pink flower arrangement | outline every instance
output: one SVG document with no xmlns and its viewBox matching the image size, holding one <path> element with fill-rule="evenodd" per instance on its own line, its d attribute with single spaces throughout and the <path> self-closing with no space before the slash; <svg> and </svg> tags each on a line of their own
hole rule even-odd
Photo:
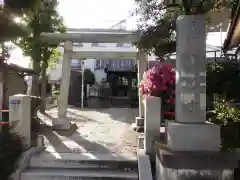
<svg viewBox="0 0 240 180">
<path fill-rule="evenodd" d="M 172 66 L 171 64 L 163 63 L 158 62 L 151 68 L 144 73 L 143 78 L 139 85 L 140 91 L 142 96 L 152 96 L 161 97 L 163 102 L 163 104 L 174 104 L 175 102 L 175 83 L 176 75 L 175 70 Z"/>
</svg>

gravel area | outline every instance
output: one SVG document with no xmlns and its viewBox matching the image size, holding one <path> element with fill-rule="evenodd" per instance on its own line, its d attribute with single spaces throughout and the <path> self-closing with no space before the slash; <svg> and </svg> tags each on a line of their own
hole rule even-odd
<svg viewBox="0 0 240 180">
<path fill-rule="evenodd" d="M 46 146 L 46 150 L 50 152 L 78 152 L 117 153 L 131 153 L 136 154 L 137 141 L 138 133 L 131 130 L 131 125 L 138 114 L 138 109 L 128 108 L 119 108 L 97 109 L 86 109 L 82 110 L 77 108 L 69 108 L 68 110 L 67 117 L 71 119 L 72 125 L 71 129 L 67 131 L 54 131 L 51 125 L 52 121 L 56 120 L 57 116 L 57 108 L 53 108 L 52 110 L 47 110 L 45 114 L 38 114 L 39 118 L 40 118 L 42 123 L 41 128 L 41 132 L 44 136 Z"/>
</svg>

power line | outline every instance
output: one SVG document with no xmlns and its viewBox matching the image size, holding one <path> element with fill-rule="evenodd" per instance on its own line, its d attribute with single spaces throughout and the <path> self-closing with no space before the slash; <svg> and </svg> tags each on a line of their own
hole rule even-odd
<svg viewBox="0 0 240 180">
<path fill-rule="evenodd" d="M 109 29 L 119 28 L 120 29 L 126 29 L 126 23 L 127 19 L 124 19 L 115 24 L 110 27 Z"/>
</svg>

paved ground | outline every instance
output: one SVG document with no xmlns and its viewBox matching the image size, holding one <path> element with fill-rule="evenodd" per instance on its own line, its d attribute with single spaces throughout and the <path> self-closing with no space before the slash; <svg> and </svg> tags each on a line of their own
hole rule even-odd
<svg viewBox="0 0 240 180">
<path fill-rule="evenodd" d="M 73 124 L 70 130 L 65 132 L 60 132 L 54 131 L 51 125 L 51 121 L 57 118 L 57 109 L 55 108 L 50 110 L 46 111 L 46 114 L 39 114 L 40 119 L 46 124 L 42 126 L 41 130 L 45 138 L 47 148 L 46 150 L 50 152 L 61 152 L 65 153 L 70 152 L 76 152 L 107 153 L 136 153 L 136 149 L 138 133 L 131 130 L 131 125 L 134 121 L 135 117 L 138 113 L 138 109 L 119 108 L 97 109 L 98 110 L 88 109 L 83 110 L 75 108 L 69 108 L 68 111 L 67 116 L 71 119 Z"/>
</svg>

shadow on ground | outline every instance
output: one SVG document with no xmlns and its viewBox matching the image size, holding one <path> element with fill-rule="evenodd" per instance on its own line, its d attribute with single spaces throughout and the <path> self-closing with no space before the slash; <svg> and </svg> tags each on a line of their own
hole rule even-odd
<svg viewBox="0 0 240 180">
<path fill-rule="evenodd" d="M 119 121 L 124 123 L 131 124 L 135 122 L 135 117 L 139 116 L 138 115 L 138 109 L 136 108 L 110 108 L 92 109 L 87 109 L 89 108 L 83 109 L 75 107 L 72 107 L 68 109 L 68 114 L 70 114 L 85 118 L 91 120 L 93 120 L 93 117 L 92 119 L 86 116 L 93 113 L 97 113 L 97 115 L 102 116 L 106 115 L 106 119 L 110 119 L 113 121 Z"/>
<path fill-rule="evenodd" d="M 90 152 L 107 153 L 111 153 L 109 149 L 100 144 L 89 141 L 83 137 L 77 132 L 77 128 L 76 124 L 73 124 L 69 131 L 55 131 L 52 127 L 46 126 L 42 126 L 42 132 L 44 136 L 46 139 L 46 143 L 47 151 L 53 152 L 70 153 L 83 153 Z M 71 138 L 73 137 L 73 134 L 75 138 Z M 77 137 L 77 142 L 76 140 Z"/>
<path fill-rule="evenodd" d="M 47 149 L 47 151 L 51 152 L 74 153 L 83 153 L 87 152 L 108 154 L 111 153 L 136 153 L 136 145 L 137 141 L 138 133 L 134 132 L 130 129 L 130 124 L 135 120 L 129 118 L 134 116 L 135 113 L 128 109 L 120 109 L 114 108 L 106 109 L 102 109 L 98 112 L 91 109 L 85 109 L 80 111 L 78 108 L 68 108 L 68 117 L 73 123 L 71 127 L 68 131 L 60 131 L 54 130 L 49 122 L 56 120 L 56 115 L 57 111 L 53 110 L 52 112 L 46 111 L 46 113 L 41 115 L 41 123 L 42 121 L 41 129 L 41 133 L 44 135 Z M 47 119 L 49 123 L 44 123 Z"/>
</svg>

